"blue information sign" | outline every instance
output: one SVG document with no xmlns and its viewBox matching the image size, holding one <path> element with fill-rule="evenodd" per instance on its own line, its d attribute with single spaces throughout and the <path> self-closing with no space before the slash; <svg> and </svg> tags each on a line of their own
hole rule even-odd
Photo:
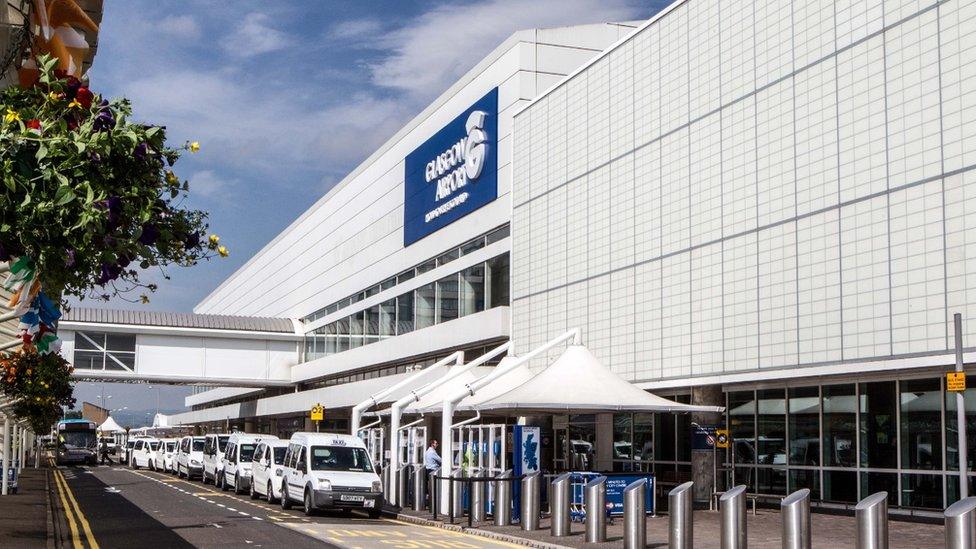
<svg viewBox="0 0 976 549">
<path fill-rule="evenodd" d="M 498 92 L 495 88 L 468 108 L 408 155 L 405 160 L 404 209 L 404 247 L 411 244 L 467 215 L 497 198 L 497 166 Z"/>
<path fill-rule="evenodd" d="M 635 474 L 633 475 L 608 475 L 606 485 L 606 501 L 612 515 L 622 515 L 624 506 L 623 499 L 623 493 L 625 488 L 631 483 L 640 479 L 647 479 L 647 484 L 645 489 L 646 499 L 646 512 L 650 514 L 654 512 L 654 494 L 655 490 L 654 477 L 652 474 Z"/>
</svg>

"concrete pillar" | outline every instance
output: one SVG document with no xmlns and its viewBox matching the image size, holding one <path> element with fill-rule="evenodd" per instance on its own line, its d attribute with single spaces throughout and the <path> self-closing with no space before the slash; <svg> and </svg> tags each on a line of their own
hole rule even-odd
<svg viewBox="0 0 976 549">
<path fill-rule="evenodd" d="M 692 450 L 692 480 L 694 482 L 693 497 L 694 502 L 708 502 L 711 495 L 716 489 L 713 482 L 714 467 L 721 464 L 725 451 L 720 449 L 717 453 L 710 450 Z M 720 384 L 707 386 L 691 387 L 691 405 L 725 406 L 724 396 Z M 724 425 L 724 414 L 711 412 L 696 412 L 691 414 L 691 421 L 700 425 Z M 679 433 L 679 436 L 692 437 L 690 433 Z M 716 457 L 720 463 L 715 464 Z"/>
<path fill-rule="evenodd" d="M 600 413 L 596 415 L 596 434 L 594 458 L 595 463 L 591 466 L 593 471 L 613 471 L 613 413 Z"/>
<path fill-rule="evenodd" d="M 7 495 L 9 492 L 8 478 L 9 478 L 7 470 L 11 465 L 11 438 L 12 422 L 10 416 L 4 416 L 2 448 L 3 452 L 3 466 L 0 470 L 0 475 L 2 475 L 2 480 L 0 480 L 0 495 Z"/>
</svg>

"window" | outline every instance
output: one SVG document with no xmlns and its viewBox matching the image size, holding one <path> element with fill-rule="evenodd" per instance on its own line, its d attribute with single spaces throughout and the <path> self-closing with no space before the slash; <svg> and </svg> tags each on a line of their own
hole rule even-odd
<svg viewBox="0 0 976 549">
<path fill-rule="evenodd" d="M 460 315 L 463 316 L 474 313 L 483 311 L 485 304 L 485 265 L 480 263 L 462 271 L 461 275 L 460 308 Z"/>
<path fill-rule="evenodd" d="M 252 444 L 243 444 L 239 446 L 239 451 L 240 455 L 239 460 L 242 462 L 252 461 L 255 451 L 255 446 Z"/>
<path fill-rule="evenodd" d="M 896 418 L 895 381 L 859 383 L 860 395 L 860 463 L 861 467 L 884 468 L 897 468 L 897 443 L 895 427 Z"/>
<path fill-rule="evenodd" d="M 369 344 L 374 342 L 379 341 L 380 329 L 380 305 L 375 305 L 365 310 L 365 344 Z"/>
<path fill-rule="evenodd" d="M 818 465 L 820 461 L 819 402 L 819 387 L 801 387 L 789 389 L 788 411 L 789 415 L 789 465 Z"/>
<path fill-rule="evenodd" d="M 396 299 L 391 299 L 379 304 L 378 332 L 381 337 L 388 337 L 396 335 Z"/>
<path fill-rule="evenodd" d="M 436 323 L 446 322 L 458 318 L 458 274 L 453 274 L 437 281 L 437 300 Z"/>
<path fill-rule="evenodd" d="M 415 329 L 422 329 L 434 325 L 435 321 L 436 299 L 435 283 L 430 283 L 415 290 Z"/>
<path fill-rule="evenodd" d="M 909 469 L 942 469 L 942 416 L 941 405 L 942 395 L 940 378 L 900 381 L 900 419 L 902 460 L 901 467 Z"/>
<path fill-rule="evenodd" d="M 855 396 L 855 389 L 853 385 L 831 385 L 822 387 L 823 425 L 824 432 L 823 439 L 824 465 L 830 466 L 854 467 L 856 463 L 856 436 L 855 427 L 856 419 Z M 828 481 L 825 477 L 825 499 L 829 490 Z"/>
<path fill-rule="evenodd" d="M 509 224 L 495 230 L 487 235 L 486 239 L 488 244 L 494 243 L 506 238 L 510 235 L 510 228 Z"/>
<path fill-rule="evenodd" d="M 135 354 L 136 336 L 132 334 L 126 334 L 95 332 L 76 332 L 75 339 L 75 349 L 73 357 L 74 367 L 78 369 L 132 371 L 135 366 Z"/>
<path fill-rule="evenodd" d="M 461 255 L 467 255 L 484 247 L 485 245 L 485 237 L 479 237 L 461 246 L 460 251 Z"/>
<path fill-rule="evenodd" d="M 396 298 L 397 308 L 397 316 L 396 323 L 397 335 L 405 334 L 414 331 L 414 292 L 408 292 L 401 295 Z"/>
<path fill-rule="evenodd" d="M 756 434 L 755 423 L 756 403 L 753 391 L 743 391 L 739 392 L 730 392 L 728 396 L 729 422 L 732 435 L 732 442 L 735 455 L 734 460 L 737 465 L 746 464 L 754 464 L 756 460 Z"/>
<path fill-rule="evenodd" d="M 460 257 L 460 249 L 456 248 L 447 252 L 443 254 L 437 258 L 437 265 L 439 266 L 444 265 Z"/>
<path fill-rule="evenodd" d="M 488 278 L 490 286 L 489 295 L 489 308 L 509 305 L 509 256 L 507 253 L 491 259 L 487 262 Z"/>
</svg>

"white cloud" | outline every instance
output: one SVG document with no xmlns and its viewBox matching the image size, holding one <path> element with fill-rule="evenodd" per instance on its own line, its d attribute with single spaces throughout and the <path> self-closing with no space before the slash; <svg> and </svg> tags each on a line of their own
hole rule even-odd
<svg viewBox="0 0 976 549">
<path fill-rule="evenodd" d="M 230 180 L 223 177 L 215 171 L 210 169 L 195 172 L 189 179 L 189 186 L 191 195 L 198 195 L 209 198 L 217 196 L 230 190 L 236 184 L 236 180 Z"/>
<path fill-rule="evenodd" d="M 646 7 L 634 7 L 625 0 L 536 0 L 532 2 L 517 0 L 491 0 L 471 5 L 442 4 L 417 17 L 402 27 L 379 37 L 379 44 L 390 52 L 387 57 L 371 66 L 373 81 L 378 86 L 400 89 L 425 98 L 441 92 L 485 55 L 515 31 L 523 29 L 564 26 L 576 24 L 627 20 L 646 15 Z"/>
<path fill-rule="evenodd" d="M 383 25 L 379 21 L 372 19 L 358 19 L 354 20 L 348 20 L 338 23 L 329 31 L 328 35 L 330 39 L 357 42 L 361 42 L 365 45 L 372 43 L 383 29 Z"/>
<path fill-rule="evenodd" d="M 192 39 L 197 38 L 200 34 L 200 27 L 194 18 L 189 15 L 180 15 L 176 16 L 166 16 L 157 23 L 157 28 L 164 33 L 176 37 L 184 39 Z"/>
<path fill-rule="evenodd" d="M 245 17 L 232 33 L 224 37 L 222 41 L 223 50 L 236 57 L 250 57 L 279 50 L 289 46 L 291 41 L 287 34 L 270 26 L 268 15 L 263 13 L 250 13 Z"/>
</svg>

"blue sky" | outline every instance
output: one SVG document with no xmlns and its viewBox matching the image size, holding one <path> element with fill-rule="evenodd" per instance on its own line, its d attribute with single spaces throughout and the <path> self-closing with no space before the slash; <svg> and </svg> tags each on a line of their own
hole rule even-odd
<svg viewBox="0 0 976 549">
<path fill-rule="evenodd" d="M 185 155 L 176 166 L 177 174 L 190 181 L 189 207 L 210 211 L 212 228 L 229 248 L 232 256 L 188 269 L 171 269 L 148 306 L 116 299 L 101 306 L 187 312 L 418 112 L 513 32 L 520 29 L 648 18 L 667 3 L 661 0 L 482 0 L 477 2 L 341 1 L 106 0 L 95 61 L 90 76 L 92 89 L 107 96 L 131 98 L 137 119 L 166 126 L 172 145 L 195 139 L 203 145 L 200 154 Z M 183 405 L 179 390 L 161 406 Z M 79 385 L 79 398 L 95 392 L 95 386 Z"/>
</svg>

